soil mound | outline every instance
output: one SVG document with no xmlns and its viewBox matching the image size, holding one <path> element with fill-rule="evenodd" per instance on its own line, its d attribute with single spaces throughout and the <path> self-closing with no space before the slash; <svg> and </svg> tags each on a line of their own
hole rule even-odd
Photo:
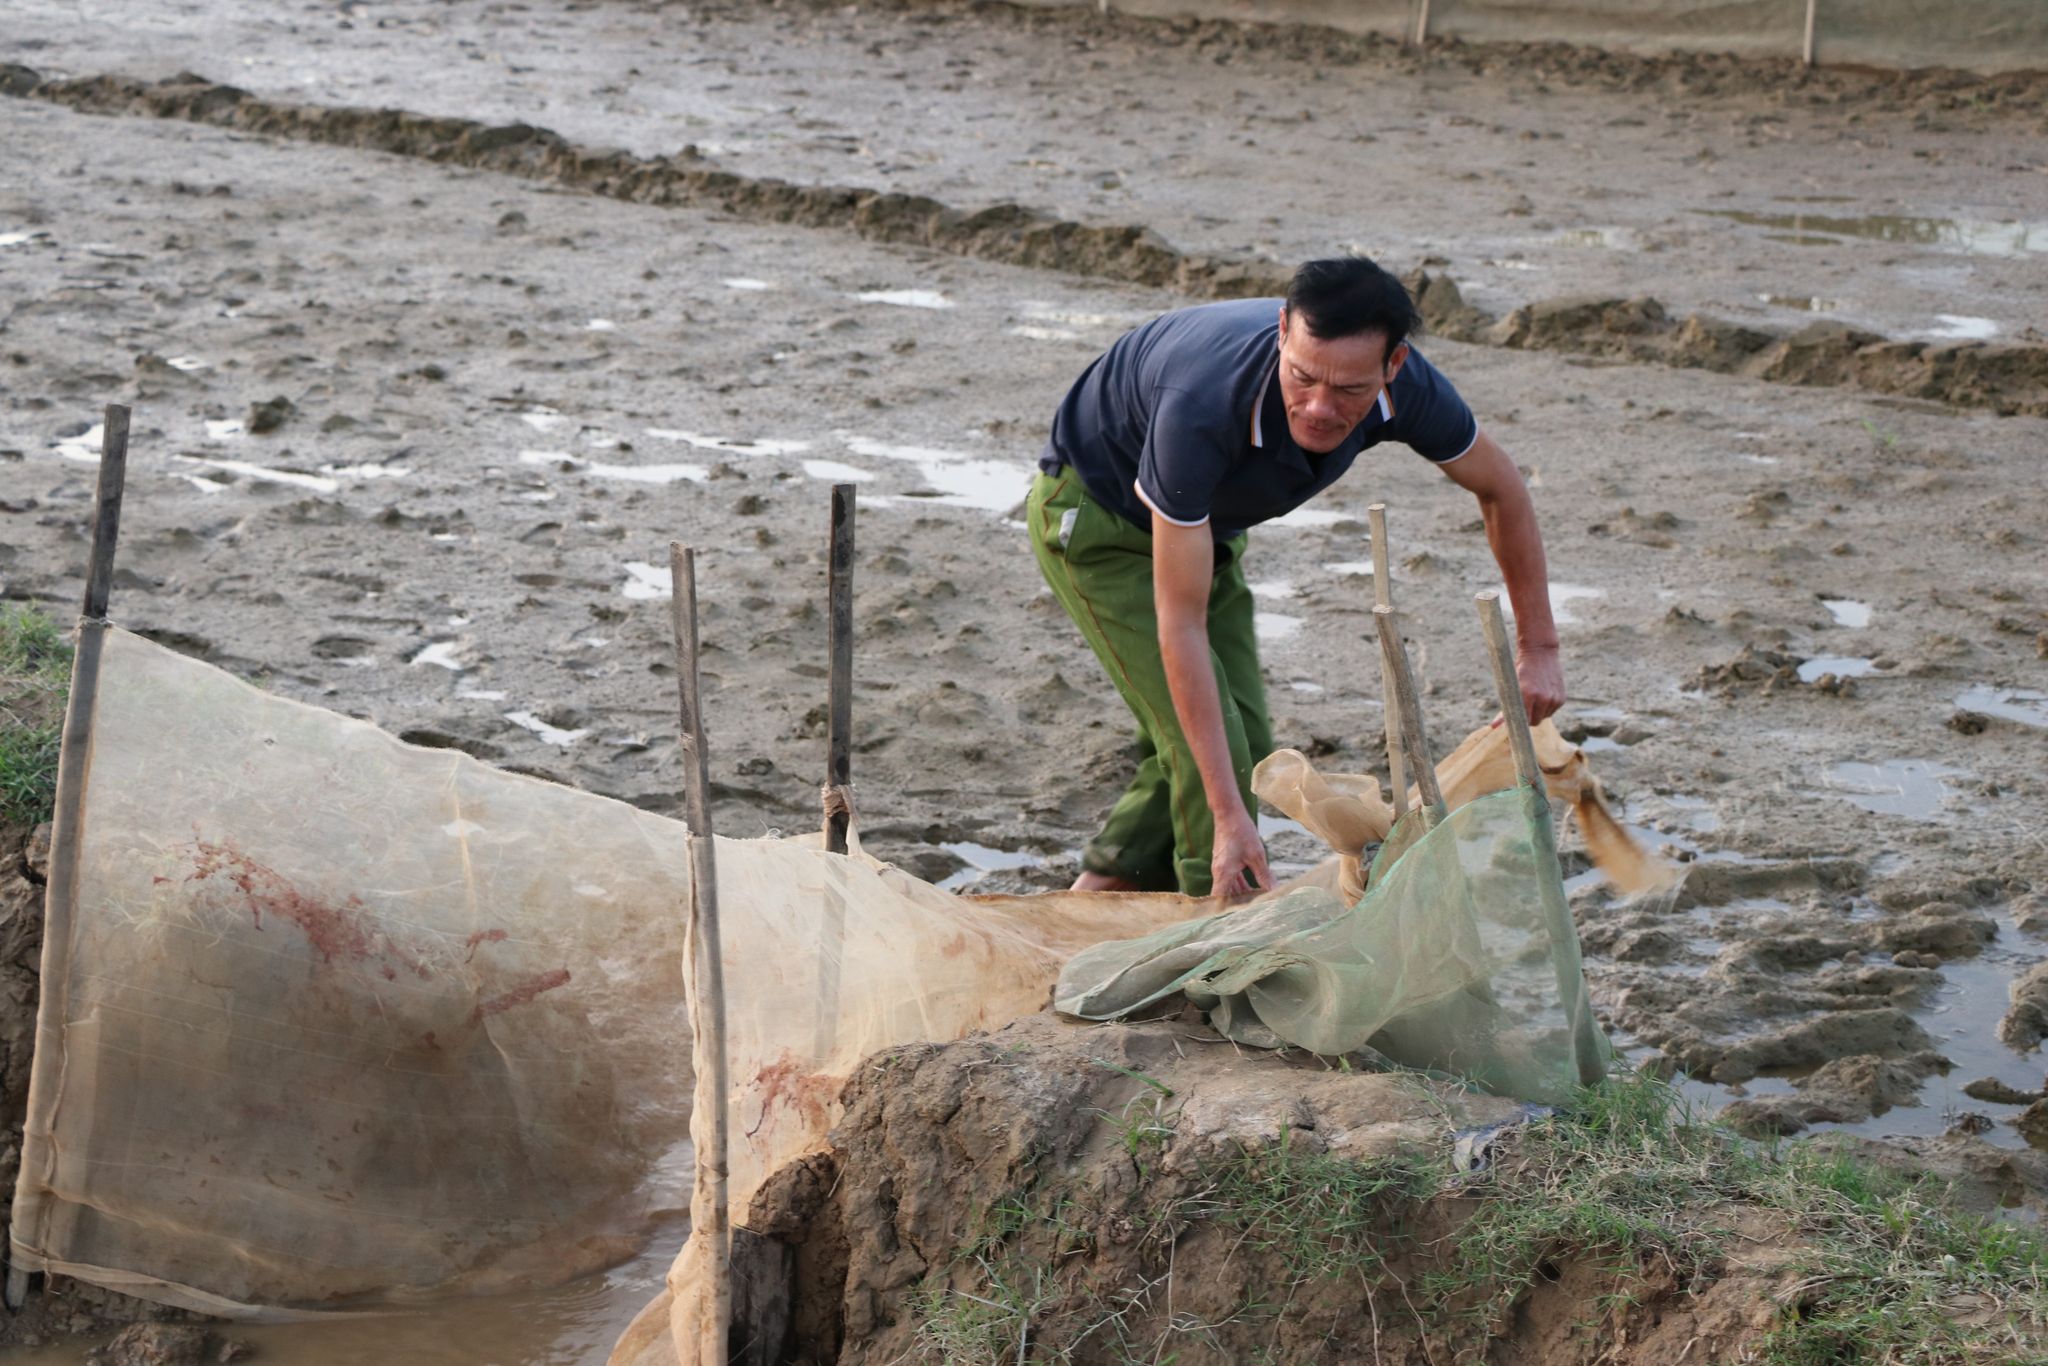
<svg viewBox="0 0 2048 1366">
<path fill-rule="evenodd" d="M 1781 1329 L 1786 1307 L 1799 1304 L 1812 1222 L 1771 1201 L 1710 1198 L 1691 1211 L 1676 1188 L 1664 1234 L 1601 1244 L 1569 1210 L 1585 1193 L 1532 1173 L 1557 1173 L 1545 1112 L 1410 1075 L 1371 1073 L 1304 1056 L 1239 1051 L 1188 1017 L 1093 1029 L 1042 1015 L 955 1045 L 910 1047 L 873 1058 L 846 1090 L 848 1112 L 831 1149 L 772 1177 L 743 1224 L 739 1298 L 778 1339 L 761 1359 L 847 1362 L 1173 1359 L 1184 1362 L 1279 1360 L 1462 1361 L 1658 1363 L 1737 1359 Z M 1715 1241 L 1707 1226 L 1739 1229 L 1742 1236 Z"/>
</svg>

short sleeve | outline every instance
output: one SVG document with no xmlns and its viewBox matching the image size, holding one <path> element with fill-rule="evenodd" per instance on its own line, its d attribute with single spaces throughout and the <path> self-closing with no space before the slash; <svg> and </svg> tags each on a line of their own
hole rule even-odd
<svg viewBox="0 0 2048 1366">
<path fill-rule="evenodd" d="M 1212 401 L 1187 391 L 1163 387 L 1156 392 L 1135 481 L 1137 495 L 1146 506 L 1176 525 L 1199 526 L 1210 519 L 1213 498 L 1241 443 L 1227 412 L 1218 414 Z"/>
<path fill-rule="evenodd" d="M 1394 435 L 1432 463 L 1447 464 L 1468 452 L 1479 435 L 1476 417 L 1448 379 L 1412 350 L 1395 383 Z"/>
</svg>

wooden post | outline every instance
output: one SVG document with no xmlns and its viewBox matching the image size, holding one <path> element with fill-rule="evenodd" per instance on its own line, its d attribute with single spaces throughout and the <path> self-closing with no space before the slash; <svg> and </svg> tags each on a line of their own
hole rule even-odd
<svg viewBox="0 0 2048 1366">
<path fill-rule="evenodd" d="M 1807 0 L 1805 14 L 1802 60 L 1804 66 L 1810 68 L 1814 65 L 1817 0 Z"/>
<path fill-rule="evenodd" d="M 688 942 L 694 1065 L 699 1081 L 695 1103 L 700 1114 L 710 1102 L 705 1126 L 692 1128 L 709 1139 L 696 1150 L 697 1186 L 707 1208 L 699 1211 L 693 1198 L 691 1237 L 709 1239 L 713 1286 L 698 1359 L 703 1366 L 725 1366 L 732 1301 L 731 1242 L 727 1192 L 729 1176 L 728 1100 L 730 1094 L 726 1048 L 724 979 L 718 913 L 714 838 L 709 810 L 708 759 L 704 736 L 698 661 L 699 641 L 693 550 L 671 542 L 672 616 L 679 692 L 685 816 L 690 844 L 692 900 Z"/>
<path fill-rule="evenodd" d="M 1420 0 L 1419 10 L 1414 35 L 1414 41 L 1416 45 L 1421 46 L 1426 42 L 1430 15 L 1430 0 Z"/>
<path fill-rule="evenodd" d="M 1561 1003 L 1568 1017 L 1577 1072 L 1582 1085 L 1593 1085 L 1603 1078 L 1605 1066 L 1585 983 L 1578 939 L 1562 884 L 1545 778 L 1537 758 L 1497 592 L 1487 591 L 1476 597 L 1503 715 L 1521 784 L 1528 788 L 1535 843 L 1536 877 L 1543 919 L 1548 932 Z"/>
<path fill-rule="evenodd" d="M 58 928 L 45 934 L 41 969 L 41 1017 L 62 1020 L 68 980 L 68 928 L 74 916 L 93 725 L 125 480 L 130 408 L 109 404 L 104 411 L 102 454 L 96 489 L 91 548 L 59 755 L 45 912 L 47 926 L 53 919 Z M 56 1063 L 38 1053 L 31 1066 L 29 1113 L 48 1113 L 61 1080 Z M 18 1310 L 26 1299 L 29 1272 L 10 1263 L 3 1295 L 9 1309 Z M 40 1243 L 40 1219 L 17 1201 L 12 1227 Z M 30 1174 L 24 1170 L 19 1185 L 25 1190 L 31 1186 Z"/>
<path fill-rule="evenodd" d="M 1397 822 L 1406 812 L 1408 783 L 1400 734 L 1401 726 L 1394 664 L 1385 646 L 1385 632 L 1376 626 L 1381 642 L 1380 656 L 1383 685 L 1383 720 L 1390 775 L 1392 812 Z M 1368 508 L 1375 607 L 1391 609 L 1390 553 L 1386 533 L 1385 504 L 1376 502 Z"/>
<path fill-rule="evenodd" d="M 850 734 L 852 679 L 854 538 L 855 486 L 849 482 L 832 485 L 829 535 L 828 612 L 829 676 L 827 786 L 844 790 L 850 783 Z M 846 854 L 850 816 L 841 803 L 826 801 L 825 843 L 828 853 Z"/>
<path fill-rule="evenodd" d="M 1376 606 L 1374 611 L 1386 668 L 1393 675 L 1394 701 L 1398 704 L 1401 728 L 1408 756 L 1415 768 L 1415 780 L 1425 813 L 1425 822 L 1433 827 L 1446 813 L 1446 806 L 1438 784 L 1421 711 L 1405 646 L 1400 637 L 1397 619 L 1392 608 Z"/>
</svg>

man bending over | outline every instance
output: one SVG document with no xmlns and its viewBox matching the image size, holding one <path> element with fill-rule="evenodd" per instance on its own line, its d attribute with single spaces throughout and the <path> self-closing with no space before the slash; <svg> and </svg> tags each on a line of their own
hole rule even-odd
<svg viewBox="0 0 2048 1366">
<path fill-rule="evenodd" d="M 1512 605 L 1518 635 L 1517 672 L 1532 722 L 1560 707 L 1565 695 L 1542 543 L 1529 491 L 1510 457 L 1481 428 L 1450 382 L 1408 344 L 1420 318 L 1400 281 L 1368 259 L 1313 260 L 1297 270 L 1286 297 L 1214 304 L 1172 311 L 1123 336 L 1085 370 L 1058 409 L 1028 502 L 1031 541 L 1042 573 L 1138 720 L 1141 758 L 1136 775 L 1085 852 L 1076 890 L 1165 890 L 1232 895 L 1272 884 L 1249 785 L 1253 766 L 1273 748 L 1243 560 L 1247 528 L 1296 510 L 1343 475 L 1361 451 L 1387 441 L 1403 442 L 1475 496 Z"/>
</svg>

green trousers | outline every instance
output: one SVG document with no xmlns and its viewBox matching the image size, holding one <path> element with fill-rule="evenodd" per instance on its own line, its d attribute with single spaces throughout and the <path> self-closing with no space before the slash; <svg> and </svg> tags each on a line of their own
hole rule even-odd
<svg viewBox="0 0 2048 1366">
<path fill-rule="evenodd" d="M 1082 856 L 1084 869 L 1131 879 L 1143 889 L 1209 893 L 1214 824 L 1194 756 L 1176 716 L 1161 653 L 1153 589 L 1152 536 L 1089 497 L 1070 468 L 1055 476 L 1037 475 L 1028 500 L 1029 536 L 1041 570 L 1056 597 L 1086 639 L 1138 721 L 1139 770 Z M 1208 638 L 1234 774 L 1248 810 L 1257 811 L 1249 783 L 1253 766 L 1272 750 L 1271 725 L 1257 653 L 1253 601 L 1240 564 L 1247 539 L 1242 533 L 1218 546 L 1207 617 Z"/>
</svg>

